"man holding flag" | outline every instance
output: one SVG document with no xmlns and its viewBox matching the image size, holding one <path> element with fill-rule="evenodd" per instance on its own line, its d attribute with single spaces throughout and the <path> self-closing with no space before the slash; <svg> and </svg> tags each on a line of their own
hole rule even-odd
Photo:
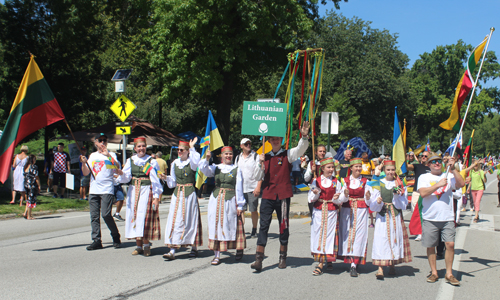
<svg viewBox="0 0 500 300">
<path fill-rule="evenodd" d="M 432 283 L 436 282 L 439 278 L 436 265 L 436 247 L 442 239 L 446 246 L 445 262 L 446 266 L 446 273 L 445 277 L 446 281 L 453 285 L 457 286 L 461 283 L 452 275 L 452 268 L 454 256 L 455 224 L 454 223 L 455 219 L 453 201 L 453 190 L 457 190 L 464 186 L 464 180 L 457 169 L 455 169 L 455 157 L 450 157 L 447 164 L 451 174 L 442 172 L 442 157 L 432 152 L 428 161 L 428 166 L 432 172 L 420 176 L 417 189 L 422 199 L 422 245 L 427 248 L 427 255 L 432 274 L 427 278 L 427 282 Z"/>
<path fill-rule="evenodd" d="M 259 158 L 260 162 L 256 166 L 254 173 L 254 180 L 263 180 L 262 187 L 262 197 L 260 209 L 260 227 L 257 244 L 256 255 L 256 260 L 250 267 L 258 272 L 262 271 L 262 263 L 264 256 L 264 250 L 267 243 L 268 233 L 273 213 L 275 210 L 278 218 L 280 233 L 279 237 L 280 243 L 280 256 L 278 268 L 282 269 L 286 268 L 287 249 L 289 234 L 289 218 L 290 199 L 293 195 L 292 186 L 290 181 L 291 163 L 303 155 L 309 146 L 308 138 L 309 128 L 309 122 L 305 120 L 300 130 L 302 138 L 299 141 L 297 147 L 287 150 L 281 148 L 283 137 L 270 137 L 269 140 L 272 146 L 272 150 L 266 154 L 261 154 Z"/>
</svg>

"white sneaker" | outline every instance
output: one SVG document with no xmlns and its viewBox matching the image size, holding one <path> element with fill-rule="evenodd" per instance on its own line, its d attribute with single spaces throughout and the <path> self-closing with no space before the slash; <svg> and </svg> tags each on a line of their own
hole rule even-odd
<svg viewBox="0 0 500 300">
<path fill-rule="evenodd" d="M 415 237 L 415 241 L 421 241 L 421 234 L 420 234 Z"/>
</svg>

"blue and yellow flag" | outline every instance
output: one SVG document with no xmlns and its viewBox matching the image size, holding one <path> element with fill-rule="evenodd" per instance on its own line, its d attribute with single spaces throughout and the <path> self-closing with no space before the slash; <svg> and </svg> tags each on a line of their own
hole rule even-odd
<svg viewBox="0 0 500 300">
<path fill-rule="evenodd" d="M 304 184 L 302 184 L 294 186 L 301 191 L 309 191 L 310 189 L 310 187 L 309 186 Z"/>
<path fill-rule="evenodd" d="M 211 111 L 209 111 L 205 135 L 205 138 L 208 137 L 210 142 L 208 146 L 211 152 L 219 148 L 224 146 L 223 142 L 216 124 Z M 202 184 L 206 181 L 206 177 L 198 168 L 196 176 L 196 188 L 201 188 Z M 206 154 L 205 154 L 207 147 L 204 147 L 202 151 L 201 159 L 206 159 Z"/>
<path fill-rule="evenodd" d="M 396 105 L 395 110 L 394 126 L 393 137 L 393 158 L 396 163 L 396 174 L 400 175 L 407 172 L 406 165 L 405 150 L 403 142 L 403 137 L 402 137 L 400 124 L 398 118 L 397 109 Z"/>
</svg>

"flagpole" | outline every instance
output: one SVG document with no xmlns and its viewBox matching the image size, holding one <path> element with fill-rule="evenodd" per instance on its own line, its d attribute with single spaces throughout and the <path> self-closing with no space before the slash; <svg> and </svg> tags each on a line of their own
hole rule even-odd
<svg viewBox="0 0 500 300">
<path fill-rule="evenodd" d="M 63 119 L 71 135 L 72 136 L 79 151 L 81 154 L 81 150 L 80 146 L 75 137 L 66 119 Z M 94 180 L 95 180 L 95 176 L 87 161 L 85 162 Z"/>
<path fill-rule="evenodd" d="M 487 43 L 485 48 L 479 69 L 473 87 L 466 110 L 459 132 L 457 135 L 457 140 L 463 129 L 468 113 L 470 107 L 471 101 L 473 97 L 482 68 L 484 61 L 488 48 L 492 34 L 495 30 L 495 28 L 491 26 L 490 31 Z M 455 143 L 451 157 L 454 157 L 455 152 L 457 147 L 457 143 Z M 449 173 L 449 167 L 447 168 L 446 177 L 447 177 Z"/>
</svg>

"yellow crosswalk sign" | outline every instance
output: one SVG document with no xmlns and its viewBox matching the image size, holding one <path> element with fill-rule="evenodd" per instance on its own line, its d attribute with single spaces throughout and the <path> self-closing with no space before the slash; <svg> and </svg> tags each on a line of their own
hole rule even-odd
<svg viewBox="0 0 500 300">
<path fill-rule="evenodd" d="M 110 108 L 117 116 L 122 122 L 125 121 L 136 108 L 136 105 L 125 96 L 121 95 L 112 105 Z"/>
</svg>

